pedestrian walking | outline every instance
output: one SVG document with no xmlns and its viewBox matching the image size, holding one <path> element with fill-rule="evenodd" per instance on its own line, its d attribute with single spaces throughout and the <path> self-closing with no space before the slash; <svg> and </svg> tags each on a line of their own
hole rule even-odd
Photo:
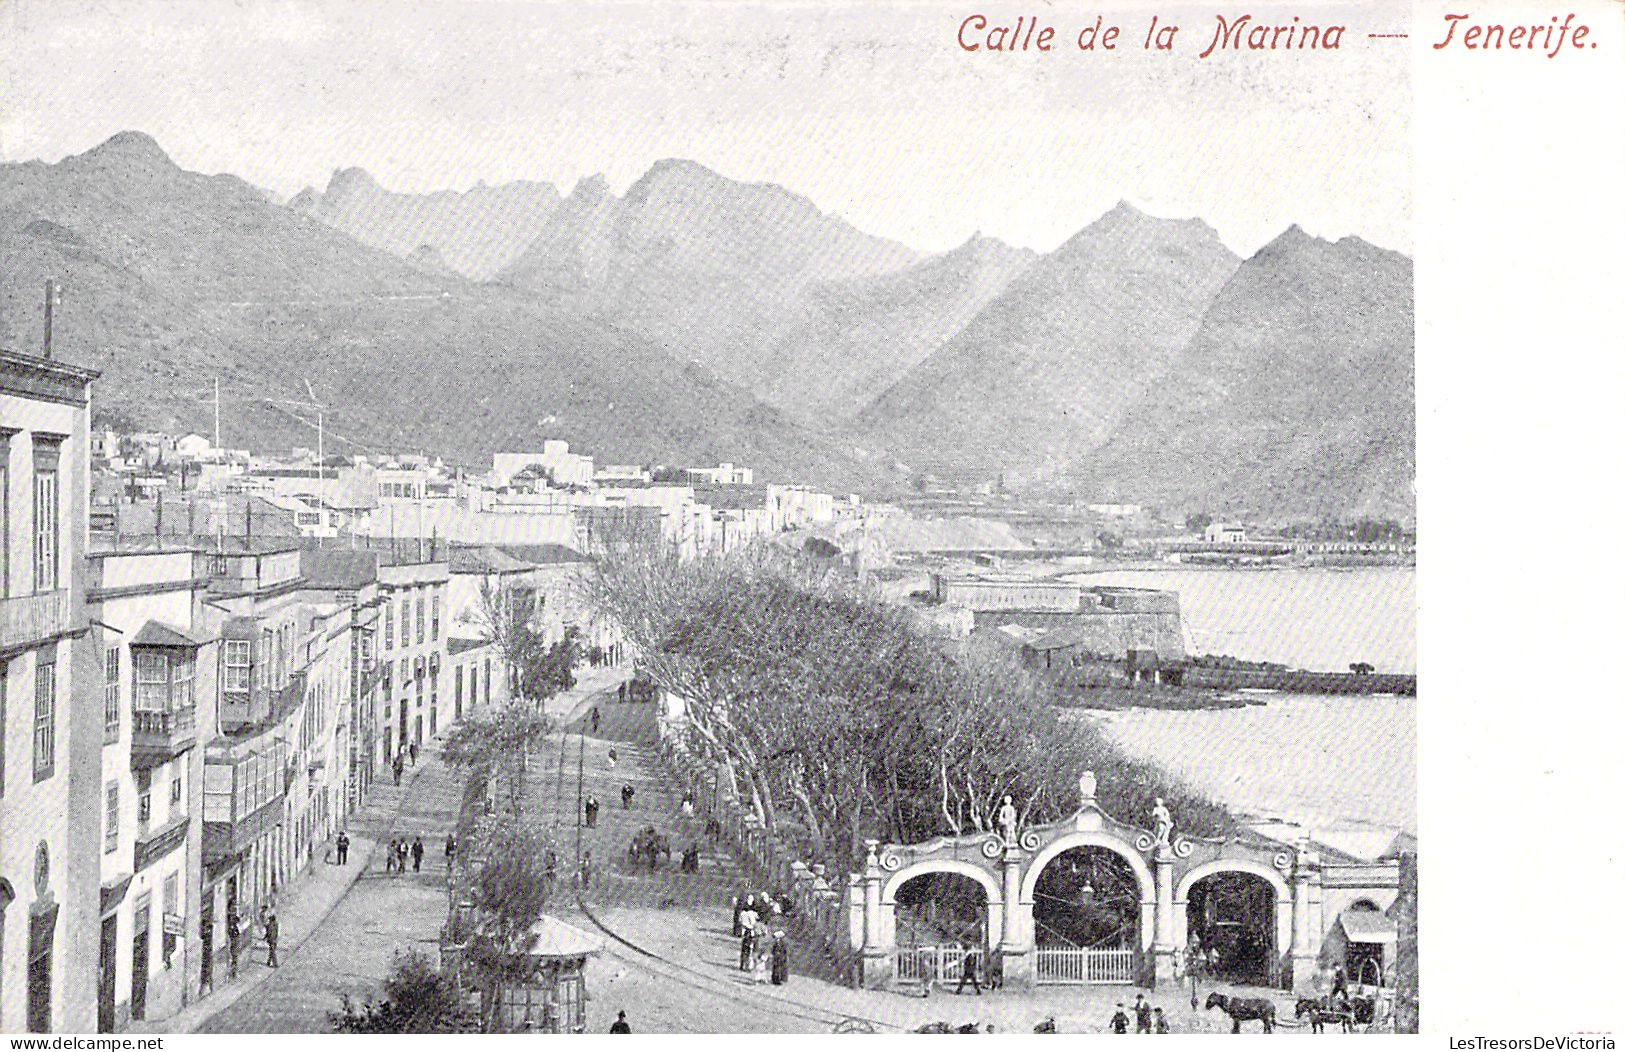
<svg viewBox="0 0 1625 1052">
<path fill-rule="evenodd" d="M 1144 999 L 1143 995 L 1136 994 L 1133 1010 L 1136 1034 L 1152 1034 L 1152 1021 L 1153 1015 L 1150 1004 Z"/>
<path fill-rule="evenodd" d="M 398 755 L 394 759 L 392 765 L 392 771 L 394 779 L 394 784 L 398 787 L 401 783 L 404 766 L 402 758 Z"/>
<path fill-rule="evenodd" d="M 415 768 L 418 756 L 419 749 L 419 745 L 415 740 L 410 744 L 409 751 L 411 764 Z"/>
<path fill-rule="evenodd" d="M 752 983 L 758 985 L 768 984 L 770 976 L 771 937 L 767 927 L 758 924 L 753 941 L 751 969 Z"/>
<path fill-rule="evenodd" d="M 445 837 L 444 846 L 444 856 L 446 865 L 449 870 L 456 856 L 457 850 L 457 843 L 455 835 L 449 831 Z"/>
<path fill-rule="evenodd" d="M 625 703 L 627 696 L 627 685 L 625 681 L 622 681 L 618 686 L 617 690 L 619 703 Z"/>
<path fill-rule="evenodd" d="M 336 841 L 336 848 L 337 864 L 343 866 L 347 864 L 348 851 L 350 842 L 346 832 L 341 830 Z"/>
<path fill-rule="evenodd" d="M 773 939 L 771 951 L 771 981 L 773 985 L 783 985 L 787 982 L 789 975 L 789 947 L 785 932 L 781 930 L 776 930 L 773 935 Z"/>
<path fill-rule="evenodd" d="M 616 749 L 612 747 L 608 750 L 607 757 L 609 770 L 615 770 L 618 760 L 618 754 Z"/>
<path fill-rule="evenodd" d="M 596 734 L 599 729 L 601 718 L 599 710 L 595 705 L 591 710 L 590 715 L 590 724 L 592 733 Z"/>
<path fill-rule="evenodd" d="M 393 874 L 395 867 L 395 862 L 396 856 L 394 843 L 391 842 L 385 845 L 386 850 L 384 858 L 386 874 Z"/>
<path fill-rule="evenodd" d="M 624 1010 L 618 1012 L 616 1021 L 611 1026 L 608 1032 L 612 1034 L 630 1034 L 632 1032 L 626 1018 L 626 1014 Z"/>
<path fill-rule="evenodd" d="M 629 810 L 635 793 L 633 786 L 629 783 L 624 783 L 621 792 L 621 797 L 623 804 L 623 810 Z"/>
<path fill-rule="evenodd" d="M 755 907 L 754 896 L 749 896 L 745 908 L 740 912 L 739 923 L 741 941 L 739 966 L 741 971 L 748 971 L 751 966 L 756 936 L 755 930 L 760 916 Z"/>
<path fill-rule="evenodd" d="M 1153 1032 L 1156 1034 L 1166 1034 L 1170 1033 L 1170 1028 L 1162 1008 L 1159 1006 L 1153 1009 L 1154 1022 L 1153 1023 Z"/>
<path fill-rule="evenodd" d="M 551 892 L 557 878 L 558 858 L 553 849 L 549 848 L 544 856 L 544 881 L 549 892 Z"/>
<path fill-rule="evenodd" d="M 590 795 L 586 797 L 584 805 L 585 826 L 590 829 L 595 828 L 599 809 L 599 804 L 595 797 Z"/>
<path fill-rule="evenodd" d="M 967 982 L 971 984 L 977 996 L 982 996 L 982 986 L 978 972 L 976 955 L 961 941 L 959 945 L 961 965 L 961 973 L 959 981 L 955 989 L 955 994 L 961 994 Z"/>
<path fill-rule="evenodd" d="M 708 841 L 714 846 L 721 833 L 721 829 L 720 822 L 713 816 L 709 816 L 706 822 L 705 829 L 705 835 Z"/>
<path fill-rule="evenodd" d="M 420 872 L 425 849 L 420 837 L 415 837 L 410 849 L 414 872 Z"/>
<path fill-rule="evenodd" d="M 684 817 L 693 817 L 695 812 L 694 800 L 691 793 L 684 795 L 681 801 L 680 810 Z"/>
<path fill-rule="evenodd" d="M 584 892 L 591 887 L 592 869 L 592 859 L 590 850 L 584 852 L 579 865 L 579 879 L 581 888 Z"/>
<path fill-rule="evenodd" d="M 279 922 L 274 912 L 267 911 L 264 924 L 264 935 L 267 946 L 267 966 L 274 968 L 279 966 L 277 951 L 279 936 Z"/>
<path fill-rule="evenodd" d="M 234 980 L 238 977 L 241 946 L 241 921 L 234 902 L 228 905 L 226 927 L 230 978 Z"/>
<path fill-rule="evenodd" d="M 410 850 L 408 841 L 403 837 L 396 841 L 397 871 L 403 874 L 406 870 Z"/>
<path fill-rule="evenodd" d="M 1110 1031 L 1115 1034 L 1128 1034 L 1129 1018 L 1122 1003 L 1118 1003 L 1109 1025 Z"/>
</svg>

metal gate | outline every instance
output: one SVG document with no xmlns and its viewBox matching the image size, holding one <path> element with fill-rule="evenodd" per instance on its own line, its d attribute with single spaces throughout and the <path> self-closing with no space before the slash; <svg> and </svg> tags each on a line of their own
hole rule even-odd
<svg viewBox="0 0 1625 1052">
<path fill-rule="evenodd" d="M 1036 951 L 1036 980 L 1041 985 L 1130 984 L 1137 982 L 1136 967 L 1138 953 L 1131 949 L 1098 949 L 1078 947 L 1053 947 L 1039 946 Z"/>
</svg>

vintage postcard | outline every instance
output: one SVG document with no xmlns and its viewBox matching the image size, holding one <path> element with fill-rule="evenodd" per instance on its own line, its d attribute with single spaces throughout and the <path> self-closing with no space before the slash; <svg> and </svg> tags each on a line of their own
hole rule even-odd
<svg viewBox="0 0 1625 1052">
<path fill-rule="evenodd" d="M 1455 894 L 1431 882 L 1418 805 L 1451 777 L 1418 777 L 1418 706 L 1451 704 L 1447 679 L 1418 684 L 1416 55 L 1517 54 L 1555 69 L 1618 45 L 1620 25 L 1566 10 L 1426 12 L 1401 3 L 949 3 L 5 0 L 0 5 L 0 668 L 0 1033 L 105 1035 L 439 1033 L 1419 1033 L 1431 974 L 1451 966 L 1417 909 Z"/>
</svg>

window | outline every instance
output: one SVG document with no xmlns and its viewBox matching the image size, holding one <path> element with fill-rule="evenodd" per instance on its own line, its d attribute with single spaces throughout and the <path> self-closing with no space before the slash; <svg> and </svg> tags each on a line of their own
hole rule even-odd
<svg viewBox="0 0 1625 1052">
<path fill-rule="evenodd" d="M 441 596 L 437 593 L 432 598 L 432 618 L 430 638 L 438 640 L 440 636 L 441 612 Z"/>
<path fill-rule="evenodd" d="M 424 597 L 421 592 L 416 597 L 416 642 L 421 645 L 425 640 L 425 602 Z"/>
<path fill-rule="evenodd" d="M 172 712 L 193 707 L 193 658 L 189 652 L 142 648 L 132 650 L 135 666 L 136 678 L 134 709 L 139 712 Z"/>
<path fill-rule="evenodd" d="M 251 646 L 249 640 L 226 640 L 224 644 L 224 679 L 223 690 L 230 692 L 247 692 L 249 688 L 251 661 Z"/>
<path fill-rule="evenodd" d="M 105 785 L 104 853 L 112 853 L 118 848 L 119 786 L 117 780 L 110 780 Z"/>
<path fill-rule="evenodd" d="M 385 599 L 384 608 L 384 639 L 383 646 L 386 651 L 394 647 L 395 608 L 393 601 Z"/>
<path fill-rule="evenodd" d="M 254 667 L 254 685 L 256 689 L 264 689 L 268 687 L 268 670 L 272 652 L 271 635 L 269 629 L 263 629 L 260 634 L 257 657 Z"/>
<path fill-rule="evenodd" d="M 454 677 L 454 701 L 460 712 L 461 703 L 463 699 L 463 670 L 462 666 L 458 666 L 455 670 Z"/>
<path fill-rule="evenodd" d="M 485 696 L 484 701 L 491 702 L 492 682 L 491 661 L 488 657 L 485 661 Z"/>
<path fill-rule="evenodd" d="M 165 879 L 163 893 L 163 912 L 166 917 L 179 914 L 179 891 L 178 874 L 172 873 Z M 169 924 L 163 924 L 162 952 L 164 965 L 167 969 L 173 965 L 173 958 L 178 942 L 178 936 L 169 930 Z"/>
<path fill-rule="evenodd" d="M 176 769 L 173 774 L 170 785 L 170 801 L 171 805 L 178 805 L 182 803 L 183 789 L 183 775 L 181 769 Z"/>
<path fill-rule="evenodd" d="M 36 667 L 35 686 L 34 753 L 33 762 L 34 778 L 36 782 L 49 778 L 54 772 L 56 698 L 55 666 L 52 662 L 41 660 Z"/>
<path fill-rule="evenodd" d="M 138 823 L 144 827 L 150 823 L 152 810 L 152 802 L 150 789 L 141 791 L 138 801 Z"/>
<path fill-rule="evenodd" d="M 168 662 L 163 651 L 132 651 L 134 657 L 136 678 L 135 682 L 134 707 L 137 711 L 162 711 L 168 708 Z"/>
<path fill-rule="evenodd" d="M 58 472 L 61 442 L 37 441 L 34 447 L 34 518 L 35 592 L 53 591 L 57 588 L 59 553 L 58 523 L 59 519 Z"/>
<path fill-rule="evenodd" d="M 106 647 L 104 659 L 104 744 L 117 742 L 120 737 L 121 709 L 120 684 L 120 647 Z"/>
</svg>

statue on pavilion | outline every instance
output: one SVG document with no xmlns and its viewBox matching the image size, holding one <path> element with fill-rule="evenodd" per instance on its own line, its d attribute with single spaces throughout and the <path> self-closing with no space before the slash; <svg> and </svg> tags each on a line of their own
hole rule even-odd
<svg viewBox="0 0 1625 1052">
<path fill-rule="evenodd" d="M 1163 799 L 1159 797 L 1154 800 L 1152 812 L 1153 833 L 1156 844 L 1167 845 L 1170 841 L 1173 824 L 1170 811 L 1165 805 Z"/>
<path fill-rule="evenodd" d="M 1017 812 L 1010 795 L 1005 795 L 997 815 L 997 821 L 1002 839 L 1007 846 L 1013 846 L 1016 842 Z"/>
</svg>

